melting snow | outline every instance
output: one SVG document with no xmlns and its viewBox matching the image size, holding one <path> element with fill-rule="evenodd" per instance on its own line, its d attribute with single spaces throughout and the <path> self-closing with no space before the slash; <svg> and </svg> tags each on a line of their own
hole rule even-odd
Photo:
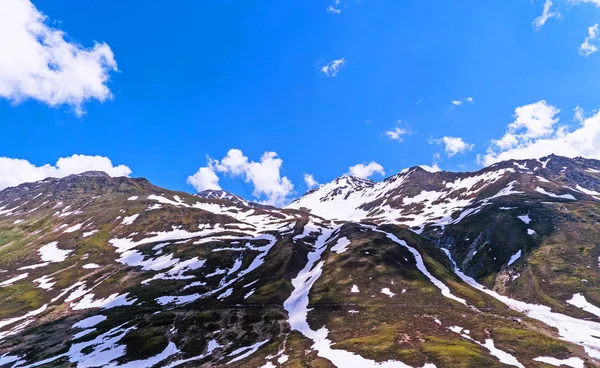
<svg viewBox="0 0 600 368">
<path fill-rule="evenodd" d="M 270 341 L 267 339 L 268 340 L 261 341 L 249 346 L 240 348 L 235 350 L 226 356 L 230 357 L 237 355 L 243 352 L 245 352 L 244 353 L 236 357 L 228 362 L 227 364 L 231 364 L 232 363 L 243 359 L 249 356 L 257 351 L 262 345 L 263 345 Z"/>
<path fill-rule="evenodd" d="M 358 287 L 357 285 L 353 285 L 351 289 L 351 293 L 358 293 L 360 292 Z"/>
<path fill-rule="evenodd" d="M 566 366 L 574 368 L 584 368 L 584 362 L 580 358 L 574 357 L 566 359 L 559 359 L 551 357 L 537 357 L 532 360 L 545 363 L 558 367 L 562 366 Z"/>
<path fill-rule="evenodd" d="M 92 230 L 88 232 L 85 232 L 81 235 L 84 237 L 88 237 L 96 233 L 97 232 L 99 231 L 97 230 Z"/>
<path fill-rule="evenodd" d="M 95 269 L 100 267 L 100 265 L 93 263 L 90 263 L 83 265 L 82 268 L 87 269 Z"/>
<path fill-rule="evenodd" d="M 526 224 L 529 224 L 531 221 L 531 219 L 528 214 L 526 215 L 522 215 L 517 217 Z"/>
<path fill-rule="evenodd" d="M 600 347 L 597 336 L 600 336 L 600 323 L 582 320 L 558 313 L 552 312 L 550 307 L 542 305 L 530 304 L 509 298 L 485 287 L 472 278 L 466 275 L 457 268 L 447 249 L 442 248 L 450 258 L 454 264 L 455 272 L 464 282 L 504 303 L 512 309 L 525 314 L 529 317 L 540 321 L 548 325 L 557 329 L 561 339 L 571 342 L 584 347 L 585 351 L 592 357 L 596 359 L 600 359 Z"/>
<path fill-rule="evenodd" d="M 107 319 L 107 317 L 103 315 L 96 315 L 83 319 L 76 323 L 71 327 L 75 328 L 79 328 L 83 329 L 93 327 Z"/>
<path fill-rule="evenodd" d="M 569 300 L 567 300 L 567 303 L 577 307 L 597 316 L 598 317 L 600 317 L 600 308 L 588 302 L 585 297 L 580 293 L 578 293 L 573 295 L 573 297 Z"/>
<path fill-rule="evenodd" d="M 557 195 L 553 193 L 548 192 L 542 188 L 538 187 L 534 190 L 536 191 L 547 196 L 555 198 L 567 199 L 572 200 L 576 200 L 576 198 L 570 194 Z"/>
<path fill-rule="evenodd" d="M 138 199 L 138 196 L 132 196 L 128 198 L 128 201 L 133 201 Z"/>
<path fill-rule="evenodd" d="M 41 263 L 25 266 L 18 268 L 18 270 L 24 270 L 35 269 L 47 266 L 50 263 L 48 262 L 45 262 Z"/>
<path fill-rule="evenodd" d="M 135 214 L 133 215 L 124 217 L 122 221 L 121 225 L 131 225 L 136 220 L 139 215 L 140 214 Z"/>
<path fill-rule="evenodd" d="M 369 227 L 374 231 L 382 233 L 386 235 L 389 239 L 406 248 L 412 253 L 415 258 L 417 267 L 435 286 L 441 290 L 443 296 L 456 301 L 462 304 L 467 305 L 465 300 L 456 296 L 452 294 L 450 290 L 446 285 L 436 278 L 428 271 L 420 254 L 415 248 L 409 246 L 405 241 L 398 238 L 394 235 L 377 229 L 373 227 Z"/>
<path fill-rule="evenodd" d="M 508 263 L 508 266 L 510 266 L 515 262 L 521 257 L 522 251 L 520 250 L 513 255 L 511 257 Z"/>
<path fill-rule="evenodd" d="M 338 254 L 344 253 L 347 249 L 350 244 L 350 241 L 345 237 L 338 239 L 336 243 L 332 248 L 331 246 L 331 251 L 333 251 L 337 253 Z"/>
<path fill-rule="evenodd" d="M 333 232 L 332 228 L 320 229 L 320 233 L 314 245 L 314 250 L 308 254 L 308 261 L 305 266 L 292 281 L 294 289 L 289 297 L 284 303 L 284 308 L 289 312 L 289 322 L 292 330 L 296 330 L 314 342 L 312 348 L 317 350 L 319 356 L 323 357 L 331 361 L 335 366 L 340 367 L 360 366 L 361 367 L 410 367 L 398 361 L 388 361 L 380 363 L 362 357 L 354 353 L 338 349 L 332 349 L 332 342 L 327 338 L 328 332 L 327 328 L 323 327 L 316 331 L 311 329 L 307 322 L 309 297 L 308 296 L 312 286 L 321 275 L 324 262 L 320 257 L 327 247 L 327 243 Z M 309 226 L 315 231 L 319 231 L 312 223 L 305 226 Z M 435 367 L 432 365 L 425 365 L 428 367 Z"/>
<path fill-rule="evenodd" d="M 28 273 L 23 273 L 7 280 L 0 282 L 0 287 L 2 287 L 9 286 L 18 281 L 24 279 L 28 277 Z"/>
<path fill-rule="evenodd" d="M 390 298 L 394 296 L 395 294 L 392 292 L 391 292 L 389 288 L 383 288 L 381 289 L 381 293 L 382 293 L 390 297 Z"/>
<path fill-rule="evenodd" d="M 41 277 L 33 280 L 35 282 L 39 284 L 38 287 L 45 290 L 51 290 L 53 286 L 56 282 L 51 282 L 52 278 L 48 276 L 45 275 Z"/>
<path fill-rule="evenodd" d="M 68 228 L 63 232 L 68 233 L 74 232 L 80 230 L 83 224 L 80 223 L 72 226 Z"/>
<path fill-rule="evenodd" d="M 73 250 L 63 250 L 58 248 L 58 244 L 56 241 L 47 244 L 41 247 L 38 252 L 40 254 L 42 261 L 47 262 L 63 262 L 72 251 Z"/>
</svg>

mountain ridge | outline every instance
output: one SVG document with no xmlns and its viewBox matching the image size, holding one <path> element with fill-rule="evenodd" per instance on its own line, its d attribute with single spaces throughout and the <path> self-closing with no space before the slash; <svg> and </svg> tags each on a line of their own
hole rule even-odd
<svg viewBox="0 0 600 368">
<path fill-rule="evenodd" d="M 348 366 L 441 367 L 544 367 L 544 361 L 558 361 L 588 367 L 600 365 L 600 243 L 600 162 L 551 156 L 546 160 L 526 160 L 500 163 L 473 173 L 432 172 L 414 167 L 378 182 L 342 176 L 304 195 L 314 203 L 300 202 L 286 209 L 256 204 L 224 191 L 210 191 L 193 195 L 157 187 L 145 179 L 87 174 L 23 184 L 0 192 L 0 366 L 159 367 L 225 366 L 230 367 L 344 367 Z M 324 202 L 335 216 L 324 216 L 319 206 Z"/>
</svg>

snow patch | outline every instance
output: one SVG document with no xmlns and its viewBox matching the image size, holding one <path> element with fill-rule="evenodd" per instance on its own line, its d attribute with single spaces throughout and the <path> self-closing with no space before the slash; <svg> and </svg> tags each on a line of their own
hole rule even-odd
<svg viewBox="0 0 600 368">
<path fill-rule="evenodd" d="M 55 241 L 45 245 L 41 247 L 38 251 L 43 262 L 61 262 L 65 260 L 69 254 L 73 252 L 72 250 L 63 250 L 58 248 L 58 243 Z"/>
</svg>

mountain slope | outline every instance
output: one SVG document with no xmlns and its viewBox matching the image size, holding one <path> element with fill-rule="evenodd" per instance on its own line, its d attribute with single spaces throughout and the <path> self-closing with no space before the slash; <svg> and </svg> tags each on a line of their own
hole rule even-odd
<svg viewBox="0 0 600 368">
<path fill-rule="evenodd" d="M 59 366 L 192 367 L 201 366 L 256 367 L 349 367 L 455 367 L 506 366 L 543 367 L 554 358 L 578 366 L 596 366 L 600 360 L 600 320 L 598 284 L 600 272 L 599 220 L 600 165 L 597 161 L 553 156 L 546 159 L 503 162 L 475 173 L 431 173 L 415 167 L 378 183 L 345 176 L 312 191 L 283 209 L 254 204 L 225 192 L 206 192 L 194 195 L 158 188 L 144 179 L 111 178 L 98 172 L 20 185 L 0 191 L 0 366 Z"/>
</svg>

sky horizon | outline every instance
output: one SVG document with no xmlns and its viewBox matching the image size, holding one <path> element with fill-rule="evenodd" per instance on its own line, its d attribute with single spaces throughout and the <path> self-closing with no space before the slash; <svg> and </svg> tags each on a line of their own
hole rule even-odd
<svg viewBox="0 0 600 368">
<path fill-rule="evenodd" d="M 282 205 L 315 186 L 347 173 L 378 181 L 411 166 L 423 165 L 448 171 L 474 171 L 500 160 L 543 157 L 549 154 L 600 159 L 600 100 L 594 93 L 600 81 L 598 57 L 600 0 L 497 0 L 485 3 L 469 0 L 454 4 L 425 1 L 360 0 L 294 1 L 281 3 L 228 0 L 213 3 L 185 1 L 167 5 L 153 1 L 119 3 L 17 0 L 0 3 L 0 112 L 5 141 L 0 148 L 0 189 L 49 176 L 62 176 L 97 169 L 114 176 L 143 177 L 162 187 L 189 192 L 218 187 L 259 202 Z"/>
</svg>

